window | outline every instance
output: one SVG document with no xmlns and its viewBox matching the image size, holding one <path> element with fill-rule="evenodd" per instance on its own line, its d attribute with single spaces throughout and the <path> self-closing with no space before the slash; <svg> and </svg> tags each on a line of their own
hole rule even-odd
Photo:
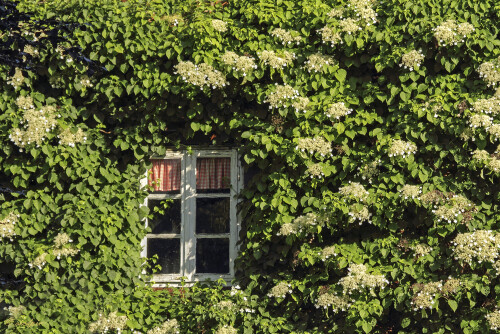
<svg viewBox="0 0 500 334">
<path fill-rule="evenodd" d="M 242 185 L 239 162 L 236 150 L 194 150 L 191 154 L 186 152 L 169 152 L 163 157 L 152 157 L 152 167 L 148 179 L 143 181 L 154 187 L 154 191 L 150 193 L 145 203 L 150 209 L 154 217 L 145 223 L 152 229 L 143 242 L 143 256 L 150 257 L 156 254 L 162 268 L 153 278 L 156 283 L 179 281 L 182 276 L 188 281 L 223 278 L 229 282 L 234 276 L 234 262 L 237 252 L 236 242 L 239 230 L 239 224 L 236 209 L 237 195 Z"/>
</svg>

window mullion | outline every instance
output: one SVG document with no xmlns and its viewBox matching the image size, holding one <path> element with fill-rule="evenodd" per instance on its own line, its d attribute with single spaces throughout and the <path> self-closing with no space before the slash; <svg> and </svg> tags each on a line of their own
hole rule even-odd
<svg viewBox="0 0 500 334">
<path fill-rule="evenodd" d="M 229 250 L 229 271 L 230 276 L 234 277 L 234 260 L 236 259 L 237 253 L 236 241 L 238 236 L 237 223 L 237 218 L 236 205 L 238 189 L 238 177 L 237 158 L 237 154 L 234 150 L 231 155 L 231 178 L 230 199 L 230 227 Z"/>
<path fill-rule="evenodd" d="M 186 162 L 185 175 L 186 194 L 185 201 L 185 220 L 184 224 L 185 232 L 185 259 L 184 263 L 185 267 L 184 274 L 190 282 L 193 279 L 195 271 L 195 257 L 196 251 L 195 228 L 196 196 L 195 198 L 196 181 L 195 168 L 196 159 L 194 154 L 185 153 L 184 157 Z"/>
</svg>

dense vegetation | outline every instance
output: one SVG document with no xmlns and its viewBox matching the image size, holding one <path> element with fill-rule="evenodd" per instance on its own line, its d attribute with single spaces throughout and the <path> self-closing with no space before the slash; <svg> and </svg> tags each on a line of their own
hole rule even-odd
<svg viewBox="0 0 500 334">
<path fill-rule="evenodd" d="M 2 153 L 0 157 L 0 214 L 2 286 L 0 303 L 7 307 L 0 316 L 0 331 L 8 333 L 77 333 L 113 331 L 124 333 L 250 333 L 254 332 L 353 333 L 488 333 L 500 329 L 499 155 L 500 115 L 500 4 L 495 0 L 479 1 L 356 0 L 338 1 L 233 0 L 228 2 L 147 0 L 55 1 L 22 1 L 17 8 L 31 14 L 33 24 L 16 24 L 26 37 L 9 44 L 10 33 L 0 32 L 0 40 L 32 65 L 28 66 L 12 63 L 0 65 L 0 137 Z M 237 282 L 242 289 L 223 290 L 220 284 L 154 291 L 148 285 L 140 252 L 147 209 L 141 207 L 148 190 L 139 188 L 151 155 L 164 153 L 167 147 L 187 148 L 192 144 L 236 146 L 253 176 L 244 190 L 241 211 L 243 220 Z M 76 23 L 56 41 L 35 23 L 42 21 L 54 26 L 59 22 Z"/>
</svg>

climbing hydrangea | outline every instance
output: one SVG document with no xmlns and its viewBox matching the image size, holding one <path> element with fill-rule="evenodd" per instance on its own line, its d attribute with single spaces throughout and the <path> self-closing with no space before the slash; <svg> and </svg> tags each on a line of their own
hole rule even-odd
<svg viewBox="0 0 500 334">
<path fill-rule="evenodd" d="M 358 174 L 360 175 L 363 180 L 368 180 L 369 183 L 373 183 L 372 182 L 373 177 L 379 174 L 378 166 L 380 162 L 381 161 L 373 161 L 371 162 L 366 164 L 358 168 L 359 170 Z"/>
<path fill-rule="evenodd" d="M 402 156 L 404 158 L 412 154 L 416 153 L 417 149 L 417 147 L 414 143 L 410 142 L 406 142 L 401 140 L 394 140 L 391 144 L 388 151 L 390 157 Z"/>
<path fill-rule="evenodd" d="M 180 333 L 180 328 L 177 320 L 176 319 L 172 319 L 164 322 L 161 326 L 151 329 L 146 333 L 149 334 L 175 334 Z"/>
<path fill-rule="evenodd" d="M 433 282 L 425 283 L 426 284 L 418 283 L 413 285 L 414 295 L 411 302 L 414 311 L 417 311 L 421 309 L 429 309 L 433 308 L 441 294 L 446 296 L 455 294 L 459 289 L 461 284 L 460 280 L 450 277 L 443 285 L 442 281 Z"/>
<path fill-rule="evenodd" d="M 500 246 L 500 235 L 490 230 L 478 230 L 478 231 L 467 233 L 459 233 L 453 241 L 454 249 L 453 251 L 455 259 L 469 264 L 487 262 L 494 263 L 499 256 Z"/>
<path fill-rule="evenodd" d="M 304 66 L 310 74 L 310 72 L 325 72 L 327 66 L 335 64 L 334 63 L 333 57 L 321 54 L 322 53 L 316 53 L 308 56 Z"/>
<path fill-rule="evenodd" d="M 211 24 L 212 26 L 216 31 L 223 32 L 227 31 L 227 23 L 221 20 L 215 19 L 211 21 Z"/>
<path fill-rule="evenodd" d="M 299 45 L 302 39 L 297 31 L 290 30 L 290 31 L 280 28 L 275 28 L 275 29 L 271 31 L 271 35 L 279 39 L 283 45 L 287 45 L 294 44 Z"/>
<path fill-rule="evenodd" d="M 486 315 L 486 318 L 492 330 L 499 330 L 500 328 L 500 309 L 498 309 Z"/>
<path fill-rule="evenodd" d="M 404 199 L 415 199 L 419 198 L 419 197 L 422 192 L 421 187 L 414 185 L 404 185 L 401 189 L 400 191 L 401 195 Z"/>
<path fill-rule="evenodd" d="M 437 217 L 439 221 L 445 221 L 449 223 L 455 222 L 454 223 L 458 222 L 458 216 L 466 211 L 470 211 L 474 209 L 474 204 L 462 195 L 455 195 L 449 199 L 445 204 L 440 206 L 436 209 L 432 211 Z"/>
<path fill-rule="evenodd" d="M 263 65 L 268 65 L 275 69 L 283 69 L 284 67 L 292 65 L 295 58 L 295 54 L 287 51 L 282 50 L 279 54 L 274 51 L 263 50 L 265 51 L 260 52 L 259 55 L 260 60 L 265 64 Z"/>
<path fill-rule="evenodd" d="M 7 83 L 7 84 L 11 85 L 16 89 L 20 87 L 24 84 L 25 78 L 23 74 L 21 69 L 17 68 L 16 67 L 14 74 Z"/>
<path fill-rule="evenodd" d="M 99 313 L 99 319 L 95 322 L 91 323 L 89 326 L 89 331 L 93 333 L 106 333 L 111 330 L 115 330 L 119 333 L 126 327 L 127 317 L 125 316 L 118 316 L 117 311 L 112 312 L 106 317 Z"/>
<path fill-rule="evenodd" d="M 278 234 L 279 235 L 287 236 L 288 235 L 300 233 L 311 233 L 316 230 L 317 226 L 323 226 L 327 220 L 327 217 L 318 215 L 314 213 L 309 213 L 298 217 L 294 219 L 292 223 L 286 223 L 282 225 Z"/>
<path fill-rule="evenodd" d="M 334 294 L 330 293 L 323 293 L 318 296 L 315 303 L 315 307 L 318 308 L 328 309 L 329 307 L 333 307 L 333 312 L 336 313 L 340 311 L 346 311 L 352 305 L 352 301 L 346 296 L 338 296 Z"/>
<path fill-rule="evenodd" d="M 30 268 L 35 267 L 41 270 L 46 263 L 46 257 L 49 255 L 46 253 L 42 253 L 33 260 L 34 261 L 28 264 Z"/>
<path fill-rule="evenodd" d="M 495 86 L 499 81 L 500 83 L 500 56 L 498 56 L 498 58 L 492 61 L 483 63 L 479 66 L 478 71 L 481 78 L 487 83 L 488 87 L 491 86 Z"/>
<path fill-rule="evenodd" d="M 269 93 L 264 101 L 265 103 L 269 103 L 269 109 L 276 108 L 285 108 L 292 104 L 294 100 L 299 97 L 299 92 L 295 89 L 289 85 L 275 85 L 275 88 L 273 92 Z"/>
<path fill-rule="evenodd" d="M 330 117 L 337 119 L 337 120 L 344 116 L 351 114 L 353 110 L 346 107 L 345 103 L 343 102 L 338 102 L 333 104 L 332 104 L 329 109 L 325 113 L 327 117 L 332 118 Z"/>
<path fill-rule="evenodd" d="M 335 250 L 335 246 L 328 246 L 323 249 L 320 254 L 322 260 L 325 261 L 331 257 L 333 256 L 337 256 L 337 254 Z"/>
<path fill-rule="evenodd" d="M 318 164 L 313 164 L 309 166 L 308 165 L 307 174 L 312 178 L 316 177 L 319 178 L 325 177 L 324 176 L 323 170 L 321 164 L 317 163 Z"/>
<path fill-rule="evenodd" d="M 307 112 L 310 101 L 307 97 L 302 97 L 300 96 L 293 100 L 292 105 L 296 112 L 301 112 L 305 113 Z"/>
<path fill-rule="evenodd" d="M 224 326 L 219 327 L 215 333 L 216 334 L 236 334 L 238 333 L 237 329 L 231 326 L 226 325 Z"/>
<path fill-rule="evenodd" d="M 288 293 L 292 293 L 292 289 L 291 284 L 290 284 L 286 282 L 281 282 L 276 285 L 269 291 L 267 295 L 268 297 L 281 298 L 285 298 Z"/>
<path fill-rule="evenodd" d="M 402 56 L 401 62 L 399 66 L 409 70 L 412 71 L 419 68 L 421 64 L 425 57 L 422 53 L 421 51 L 412 50 Z"/>
<path fill-rule="evenodd" d="M 330 44 L 331 47 L 333 47 L 337 44 L 343 44 L 342 37 L 341 39 L 340 33 L 337 32 L 333 29 L 327 26 L 325 26 L 325 27 L 317 31 L 321 34 L 322 38 L 322 42 L 325 44 Z"/>
<path fill-rule="evenodd" d="M 374 275 L 367 273 L 367 267 L 363 264 L 351 264 L 348 269 L 348 275 L 344 277 L 339 280 L 339 284 L 343 286 L 344 292 L 351 294 L 356 291 L 360 291 L 366 288 L 372 290 L 377 287 L 382 288 L 386 286 L 390 282 L 382 275 Z"/>
<path fill-rule="evenodd" d="M 0 234 L 2 238 L 9 238 L 12 242 L 12 237 L 16 235 L 15 230 L 15 224 L 18 223 L 19 215 L 12 212 L 10 212 L 6 217 L 1 220 L 0 221 Z"/>
<path fill-rule="evenodd" d="M 70 239 L 70 238 L 68 234 L 64 233 L 59 233 L 54 239 L 54 248 L 52 252 L 55 257 L 59 260 L 62 257 L 73 256 L 77 254 L 78 254 L 79 250 L 74 247 L 68 246 L 66 246 L 74 241 Z"/>
<path fill-rule="evenodd" d="M 72 132 L 70 128 L 65 128 L 58 136 L 59 140 L 59 144 L 64 145 L 70 146 L 71 147 L 75 147 L 75 144 L 83 142 L 86 142 L 87 138 L 85 134 L 82 129 L 78 128 L 75 133 Z"/>
<path fill-rule="evenodd" d="M 348 215 L 349 217 L 349 222 L 352 223 L 358 222 L 360 226 L 363 222 L 367 221 L 370 224 L 371 222 L 371 218 L 372 214 L 371 214 L 366 206 L 355 205 L 351 205 L 349 209 Z"/>
<path fill-rule="evenodd" d="M 432 249 L 429 245 L 422 243 L 420 243 L 412 247 L 411 248 L 416 256 L 424 256 L 428 254 L 432 251 Z"/>
<path fill-rule="evenodd" d="M 350 35 L 358 31 L 359 31 L 363 29 L 358 25 L 358 21 L 354 19 L 350 18 L 346 18 L 346 19 L 341 20 L 339 24 L 342 31 L 345 32 Z"/>
<path fill-rule="evenodd" d="M 492 125 L 493 118 L 489 116 L 484 114 L 475 114 L 470 116 L 469 121 L 470 127 L 473 128 L 483 127 L 487 129 L 491 125 Z"/>
<path fill-rule="evenodd" d="M 317 153 L 324 157 L 331 155 L 332 150 L 331 143 L 326 141 L 323 137 L 316 137 L 312 138 L 299 138 L 297 147 L 295 148 L 301 152 L 309 153 L 312 154 Z"/>
<path fill-rule="evenodd" d="M 23 110 L 34 109 L 35 107 L 33 99 L 29 96 L 19 96 L 16 100 L 16 104 L 19 108 Z"/>
<path fill-rule="evenodd" d="M 254 58 L 246 56 L 240 56 L 235 53 L 236 52 L 228 51 L 221 57 L 222 62 L 232 67 L 233 70 L 238 71 L 243 73 L 243 76 L 246 76 L 252 70 L 257 68 Z"/>
<path fill-rule="evenodd" d="M 353 182 L 349 181 L 349 184 L 345 186 L 339 188 L 339 192 L 341 195 L 349 197 L 354 198 L 357 200 L 364 201 L 368 198 L 369 193 L 364 187 L 364 186 L 357 182 Z"/>
<path fill-rule="evenodd" d="M 24 126 L 21 128 L 14 128 L 9 136 L 10 140 L 22 150 L 25 147 L 31 144 L 35 144 L 38 148 L 46 138 L 47 134 L 55 128 L 57 124 L 57 117 L 61 117 L 56 112 L 56 108 L 52 106 L 45 106 L 38 110 L 32 109 L 26 109 L 23 114 L 23 118 L 20 122 Z"/>
<path fill-rule="evenodd" d="M 175 74 L 180 75 L 185 82 L 201 87 L 212 87 L 213 89 L 218 88 L 225 87 L 227 83 L 225 76 L 220 72 L 216 70 L 209 64 L 203 63 L 196 65 L 189 61 L 182 61 L 174 66 L 176 70 Z"/>
<path fill-rule="evenodd" d="M 499 97 L 495 95 L 495 96 L 485 99 L 479 99 L 472 103 L 472 110 L 479 113 L 493 114 L 497 114 L 500 113 L 500 99 Z"/>
<path fill-rule="evenodd" d="M 475 29 L 472 25 L 468 23 L 464 23 L 458 24 L 453 20 L 448 20 L 438 25 L 434 30 L 434 36 L 438 42 L 440 46 L 456 45 L 460 42 L 464 42 L 466 37 L 472 33 Z"/>
</svg>

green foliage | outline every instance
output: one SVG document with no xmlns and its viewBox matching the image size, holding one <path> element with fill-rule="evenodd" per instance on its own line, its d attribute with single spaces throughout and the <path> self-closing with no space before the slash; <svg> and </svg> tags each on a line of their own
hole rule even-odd
<svg viewBox="0 0 500 334">
<path fill-rule="evenodd" d="M 26 193 L 0 193 L 2 219 L 11 212 L 19 215 L 12 240 L 2 239 L 0 259 L 15 268 L 13 274 L 22 282 L 0 292 L 4 304 L 27 308 L 19 317 L 5 315 L 0 330 L 10 333 L 84 333 L 101 313 L 127 315 L 127 330 L 148 331 L 168 319 L 177 319 L 182 333 L 215 332 L 220 326 L 231 325 L 243 333 L 259 332 L 362 333 L 488 333 L 493 326 L 490 316 L 500 304 L 498 248 L 491 261 L 478 260 L 483 254 L 470 243 L 476 261 L 466 262 L 455 253 L 456 235 L 483 230 L 499 231 L 499 197 L 495 126 L 474 123 L 472 116 L 486 114 L 476 107 L 478 100 L 489 99 L 498 107 L 499 92 L 478 70 L 483 63 L 495 63 L 500 54 L 499 26 L 500 6 L 494 1 L 329 1 L 241 0 L 225 2 L 183 1 L 69 1 L 22 1 L 20 6 L 40 18 L 56 18 L 81 24 L 61 50 L 49 44 L 39 54 L 40 66 L 23 74 L 23 83 L 18 89 L 8 84 L 14 72 L 0 67 L 3 88 L 0 94 L 1 185 Z M 164 154 L 165 148 L 198 144 L 236 146 L 255 175 L 247 182 L 240 210 L 243 218 L 237 279 L 246 292 L 232 295 L 218 285 L 152 291 L 144 280 L 140 243 L 146 232 L 142 222 L 148 213 L 141 205 L 148 193 L 139 187 L 152 154 Z M 58 144 L 57 132 L 48 131 L 42 145 L 28 144 L 21 153 L 8 135 L 22 126 L 23 112 L 16 103 L 18 96 L 31 96 L 37 108 L 57 105 L 59 127 L 82 128 L 88 139 L 73 146 Z M 457 27 L 468 22 L 473 28 L 446 45 L 435 37 L 437 27 L 445 23 Z M 85 55 L 107 68 L 107 73 L 88 73 L 85 63 L 74 61 L 66 50 L 73 42 Z M 79 253 L 59 259 L 54 255 L 54 238 L 60 233 L 68 233 Z M 327 293 L 350 298 L 348 308 L 318 307 L 318 297 Z M 227 51 L 252 58 L 257 66 L 241 69 L 221 61 Z M 250 312 L 232 312 L 213 305 L 228 300 Z M 365 9 L 352 32 L 343 20 L 357 17 L 354 5 Z M 280 297 L 267 296 L 282 281 L 291 290 Z M 287 44 L 274 31 L 277 27 L 291 32 L 294 43 Z M 367 193 L 339 190 L 358 182 Z M 199 69 L 186 68 L 175 67 L 182 61 L 197 64 Z M 370 286 L 381 275 L 389 283 Z M 351 277 L 353 288 L 346 294 L 346 277 Z M 492 248 L 500 246 L 499 237 L 492 237 Z M 315 59 L 317 66 L 312 67 L 314 53 L 329 57 Z M 488 114 L 495 125 L 499 110 Z M 404 56 L 415 50 L 425 58 Z M 262 51 L 273 51 L 263 62 Z M 326 112 L 335 105 L 334 118 Z M 370 8 L 378 14 L 372 22 Z M 226 84 L 214 80 L 225 76 Z M 339 101 L 352 113 L 339 108 Z"/>
</svg>

